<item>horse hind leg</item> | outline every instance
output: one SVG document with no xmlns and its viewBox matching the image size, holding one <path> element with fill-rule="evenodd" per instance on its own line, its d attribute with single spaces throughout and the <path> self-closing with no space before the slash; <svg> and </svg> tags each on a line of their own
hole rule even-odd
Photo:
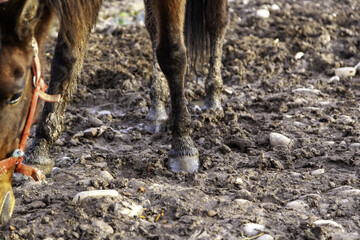
<svg viewBox="0 0 360 240">
<path fill-rule="evenodd" d="M 190 115 L 186 107 L 184 89 L 184 77 L 186 69 L 186 51 L 183 36 L 183 27 L 185 11 L 185 0 L 162 0 L 164 1 L 151 0 L 151 6 L 154 11 L 154 15 L 156 20 L 158 32 L 158 42 L 156 52 L 160 67 L 168 82 L 170 91 L 172 112 L 171 117 L 171 124 L 172 136 L 171 149 L 168 154 L 169 160 L 169 167 L 174 172 L 184 171 L 189 172 L 197 171 L 199 167 L 198 152 L 190 136 Z"/>
<path fill-rule="evenodd" d="M 162 76 L 159 64 L 158 63 L 156 54 L 157 38 L 157 33 L 156 22 L 151 5 L 149 0 L 145 0 L 145 21 L 146 27 L 149 33 L 152 44 L 153 54 L 153 64 L 151 86 L 150 94 L 151 102 L 151 106 L 148 114 L 146 118 L 147 122 L 146 125 L 146 129 L 152 133 L 165 132 L 168 118 L 166 111 L 166 105 L 169 95 L 169 91 L 168 86 L 164 77 Z"/>
<path fill-rule="evenodd" d="M 209 109 L 222 110 L 221 103 L 221 94 L 223 87 L 223 83 L 221 75 L 221 62 L 223 41 L 226 30 L 227 22 L 227 0 L 206 0 L 205 15 L 205 19 L 206 29 L 209 35 L 210 39 L 210 64 L 209 73 L 205 85 L 206 95 L 205 102 L 203 108 L 205 110 Z"/>
</svg>

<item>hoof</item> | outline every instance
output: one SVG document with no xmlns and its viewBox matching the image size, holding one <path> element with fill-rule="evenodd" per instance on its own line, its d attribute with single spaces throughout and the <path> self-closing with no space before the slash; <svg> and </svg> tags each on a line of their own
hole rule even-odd
<svg viewBox="0 0 360 240">
<path fill-rule="evenodd" d="M 1 203 L 0 208 L 0 225 L 6 224 L 11 218 L 14 209 L 15 203 L 15 199 L 13 194 L 12 189 L 10 189 L 10 190 L 6 192 L 4 197 Z M 11 188 L 11 186 L 9 187 Z"/>
<path fill-rule="evenodd" d="M 153 134 L 155 133 L 166 132 L 166 126 L 168 118 L 167 114 L 166 113 L 165 106 L 155 108 L 151 107 L 149 112 L 146 118 L 146 122 L 145 127 L 146 130 Z"/>
<path fill-rule="evenodd" d="M 146 132 L 147 131 L 151 133 L 151 134 L 160 133 L 166 132 L 166 121 L 164 122 L 152 122 L 148 121 L 145 125 Z"/>
<path fill-rule="evenodd" d="M 204 111 L 212 109 L 216 111 L 223 111 L 223 109 L 221 105 L 221 102 L 219 98 L 210 97 L 206 97 L 204 104 L 204 106 L 202 108 L 203 112 Z"/>
<path fill-rule="evenodd" d="M 169 157 L 168 165 L 169 169 L 173 172 L 179 172 L 183 171 L 186 172 L 191 173 L 195 172 L 199 170 L 199 155 L 197 149 L 194 154 L 193 152 L 192 155 L 178 155 L 176 156 L 172 155 L 169 151 L 169 154 L 168 159 Z"/>
<path fill-rule="evenodd" d="M 49 151 L 45 144 L 38 144 L 40 145 L 30 147 L 26 152 L 25 157 L 26 155 L 25 162 L 26 164 L 30 165 L 30 166 L 40 170 L 44 175 L 48 175 L 50 173 L 54 166 L 54 162 L 49 153 Z"/>
</svg>

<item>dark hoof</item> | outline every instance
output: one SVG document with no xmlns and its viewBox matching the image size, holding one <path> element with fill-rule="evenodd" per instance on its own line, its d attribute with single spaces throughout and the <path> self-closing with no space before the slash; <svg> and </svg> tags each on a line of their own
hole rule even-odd
<svg viewBox="0 0 360 240">
<path fill-rule="evenodd" d="M 202 108 L 203 112 L 204 111 L 212 109 L 216 111 L 223 111 L 223 108 L 222 108 L 220 99 L 218 98 L 217 98 L 210 97 L 205 99 L 204 106 Z"/>
<path fill-rule="evenodd" d="M 35 168 L 40 170 L 44 175 L 49 175 L 54 166 L 54 162 L 49 153 L 49 151 L 45 144 L 41 144 L 43 145 L 33 146 L 26 151 L 25 158 L 25 163 Z"/>
<path fill-rule="evenodd" d="M 2 225 L 8 222 L 11 218 L 14 209 L 15 203 L 15 199 L 12 190 L 10 189 L 6 192 L 4 197 L 2 201 L 0 203 L 0 225 Z M 11 186 L 9 187 L 11 188 Z"/>
<path fill-rule="evenodd" d="M 173 172 L 179 172 L 183 171 L 186 172 L 191 173 L 195 172 L 199 170 L 199 156 L 198 152 L 195 148 L 193 152 L 191 155 L 176 155 L 178 156 L 172 155 L 170 151 L 169 154 L 168 159 L 169 157 L 168 165 L 169 169 Z"/>
</svg>

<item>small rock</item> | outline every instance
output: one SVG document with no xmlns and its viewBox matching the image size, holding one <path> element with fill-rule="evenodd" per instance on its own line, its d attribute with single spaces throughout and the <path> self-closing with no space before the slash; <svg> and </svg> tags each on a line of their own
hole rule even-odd
<svg viewBox="0 0 360 240">
<path fill-rule="evenodd" d="M 98 220 L 94 220 L 92 224 L 94 228 L 94 230 L 97 235 L 97 237 L 100 237 L 104 239 L 108 236 L 114 233 L 114 231 L 112 227 L 110 225 L 103 221 Z"/>
<path fill-rule="evenodd" d="M 272 4 L 270 8 L 271 8 L 272 11 L 276 11 L 280 10 L 280 7 L 276 4 Z"/>
<path fill-rule="evenodd" d="M 349 145 L 349 148 L 354 148 L 352 149 L 360 148 L 360 143 L 353 143 Z"/>
<path fill-rule="evenodd" d="M 334 76 L 332 77 L 327 81 L 330 83 L 336 81 L 340 81 L 340 77 L 338 76 Z"/>
<path fill-rule="evenodd" d="M 91 137 L 95 137 L 97 135 L 98 131 L 98 129 L 96 128 L 90 128 L 85 130 L 84 131 L 84 137 L 88 137 L 87 138 Z"/>
<path fill-rule="evenodd" d="M 125 215 L 131 217 L 140 217 L 142 214 L 144 210 L 142 206 L 140 205 L 136 205 L 136 204 L 123 201 L 115 203 L 114 212 L 116 212 L 122 215 Z"/>
<path fill-rule="evenodd" d="M 92 116 L 89 116 L 88 121 L 89 119 L 89 124 L 90 122 L 91 126 L 95 127 L 99 127 L 103 125 L 104 124 L 101 120 L 96 117 Z"/>
<path fill-rule="evenodd" d="M 277 133 L 270 133 L 270 145 L 274 147 L 275 146 L 289 146 L 291 142 L 291 140 L 287 137 L 281 134 Z"/>
<path fill-rule="evenodd" d="M 110 181 L 114 179 L 112 175 L 107 171 L 102 171 L 99 173 L 99 177 L 103 179 L 103 180 Z"/>
<path fill-rule="evenodd" d="M 304 53 L 302 52 L 297 52 L 294 57 L 296 60 L 297 60 L 301 59 L 304 55 Z"/>
<path fill-rule="evenodd" d="M 317 176 L 315 175 L 320 175 L 325 173 L 325 169 L 318 169 L 313 171 L 312 170 L 311 175 Z"/>
<path fill-rule="evenodd" d="M 335 69 L 335 75 L 339 77 L 340 78 L 352 77 L 355 76 L 356 72 L 356 68 L 352 67 L 342 67 L 344 68 L 339 68 Z"/>
<path fill-rule="evenodd" d="M 235 183 L 239 185 L 243 184 L 243 180 L 242 179 L 238 177 L 238 179 L 237 177 Z"/>
<path fill-rule="evenodd" d="M 214 210 L 209 210 L 208 209 L 207 214 L 209 217 L 213 217 L 213 216 L 217 215 L 217 212 Z"/>
<path fill-rule="evenodd" d="M 320 94 L 320 91 L 316 89 L 304 88 L 298 88 L 291 91 L 295 93 L 300 93 L 308 95 L 316 95 Z"/>
<path fill-rule="evenodd" d="M 274 240 L 274 236 L 273 238 L 272 236 L 268 234 L 265 234 L 257 238 L 255 239 L 257 240 Z"/>
<path fill-rule="evenodd" d="M 270 13 L 268 9 L 258 9 L 255 14 L 256 17 L 265 19 L 270 17 Z"/>
<path fill-rule="evenodd" d="M 260 224 L 250 223 L 248 223 L 244 225 L 243 224 L 242 229 L 243 231 L 246 236 L 252 236 L 256 235 L 265 230 L 265 226 Z"/>
<path fill-rule="evenodd" d="M 92 198 L 107 197 L 118 197 L 119 195 L 119 193 L 115 190 L 95 190 L 93 191 L 84 191 L 76 194 L 72 201 L 76 203 L 84 200 L 88 198 Z"/>
<path fill-rule="evenodd" d="M 303 211 L 309 206 L 304 202 L 306 201 L 300 200 L 297 200 L 289 202 L 286 204 L 287 209 L 288 208 L 290 208 L 294 210 L 299 210 Z"/>
<path fill-rule="evenodd" d="M 334 221 L 330 220 L 315 220 L 317 221 L 313 222 L 314 225 L 320 227 L 327 226 L 331 226 L 329 227 L 335 228 L 343 232 L 345 232 L 344 228 L 341 225 Z"/>
</svg>

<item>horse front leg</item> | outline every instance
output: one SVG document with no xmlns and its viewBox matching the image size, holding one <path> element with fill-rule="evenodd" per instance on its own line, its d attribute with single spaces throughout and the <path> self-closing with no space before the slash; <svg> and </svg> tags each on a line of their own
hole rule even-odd
<svg viewBox="0 0 360 240">
<path fill-rule="evenodd" d="M 149 0 L 144 0 L 145 8 L 145 21 L 146 27 L 149 33 L 152 44 L 153 54 L 153 65 L 152 74 L 150 95 L 151 101 L 151 106 L 148 114 L 146 118 L 147 122 L 146 126 L 147 130 L 153 133 L 161 132 L 165 132 L 168 118 L 166 111 L 166 105 L 169 95 L 169 91 L 168 86 L 164 77 L 162 76 L 159 64 L 158 63 L 156 54 L 157 38 L 157 33 L 156 22 L 151 5 Z"/>
<path fill-rule="evenodd" d="M 206 27 L 208 33 L 210 37 L 210 67 L 208 76 L 206 80 L 205 86 L 206 94 L 205 102 L 203 108 L 204 110 L 211 109 L 218 110 L 222 111 L 221 100 L 220 98 L 223 87 L 223 83 L 221 75 L 221 62 L 223 42 L 224 36 L 226 31 L 227 21 L 227 0 L 207 0 L 205 9 Z"/>
<path fill-rule="evenodd" d="M 191 121 L 189 113 L 186 106 L 184 90 L 184 77 L 186 69 L 186 51 L 183 36 L 183 28 L 185 9 L 185 0 L 164 0 L 162 1 L 152 0 L 151 4 L 156 20 L 158 32 L 158 44 L 156 50 L 157 57 L 160 67 L 167 79 L 170 91 L 172 112 L 171 117 L 171 124 L 172 136 L 171 149 L 168 154 L 169 160 L 169 167 L 174 172 L 184 171 L 191 172 L 197 171 L 199 167 L 198 152 L 190 136 L 190 125 Z"/>
<path fill-rule="evenodd" d="M 85 44 L 78 49 L 68 44 L 68 41 L 65 40 L 60 30 L 52 62 L 51 71 L 51 79 L 48 91 L 51 94 L 61 94 L 61 99 L 59 103 L 45 103 L 43 111 L 36 130 L 36 137 L 32 145 L 29 149 L 26 160 L 27 163 L 41 170 L 46 174 L 50 172 L 54 166 L 54 162 L 50 155 L 50 148 L 62 133 L 65 120 L 65 112 L 68 101 L 69 102 L 72 95 L 76 90 L 77 86 L 77 75 L 81 67 L 83 60 Z"/>
</svg>

